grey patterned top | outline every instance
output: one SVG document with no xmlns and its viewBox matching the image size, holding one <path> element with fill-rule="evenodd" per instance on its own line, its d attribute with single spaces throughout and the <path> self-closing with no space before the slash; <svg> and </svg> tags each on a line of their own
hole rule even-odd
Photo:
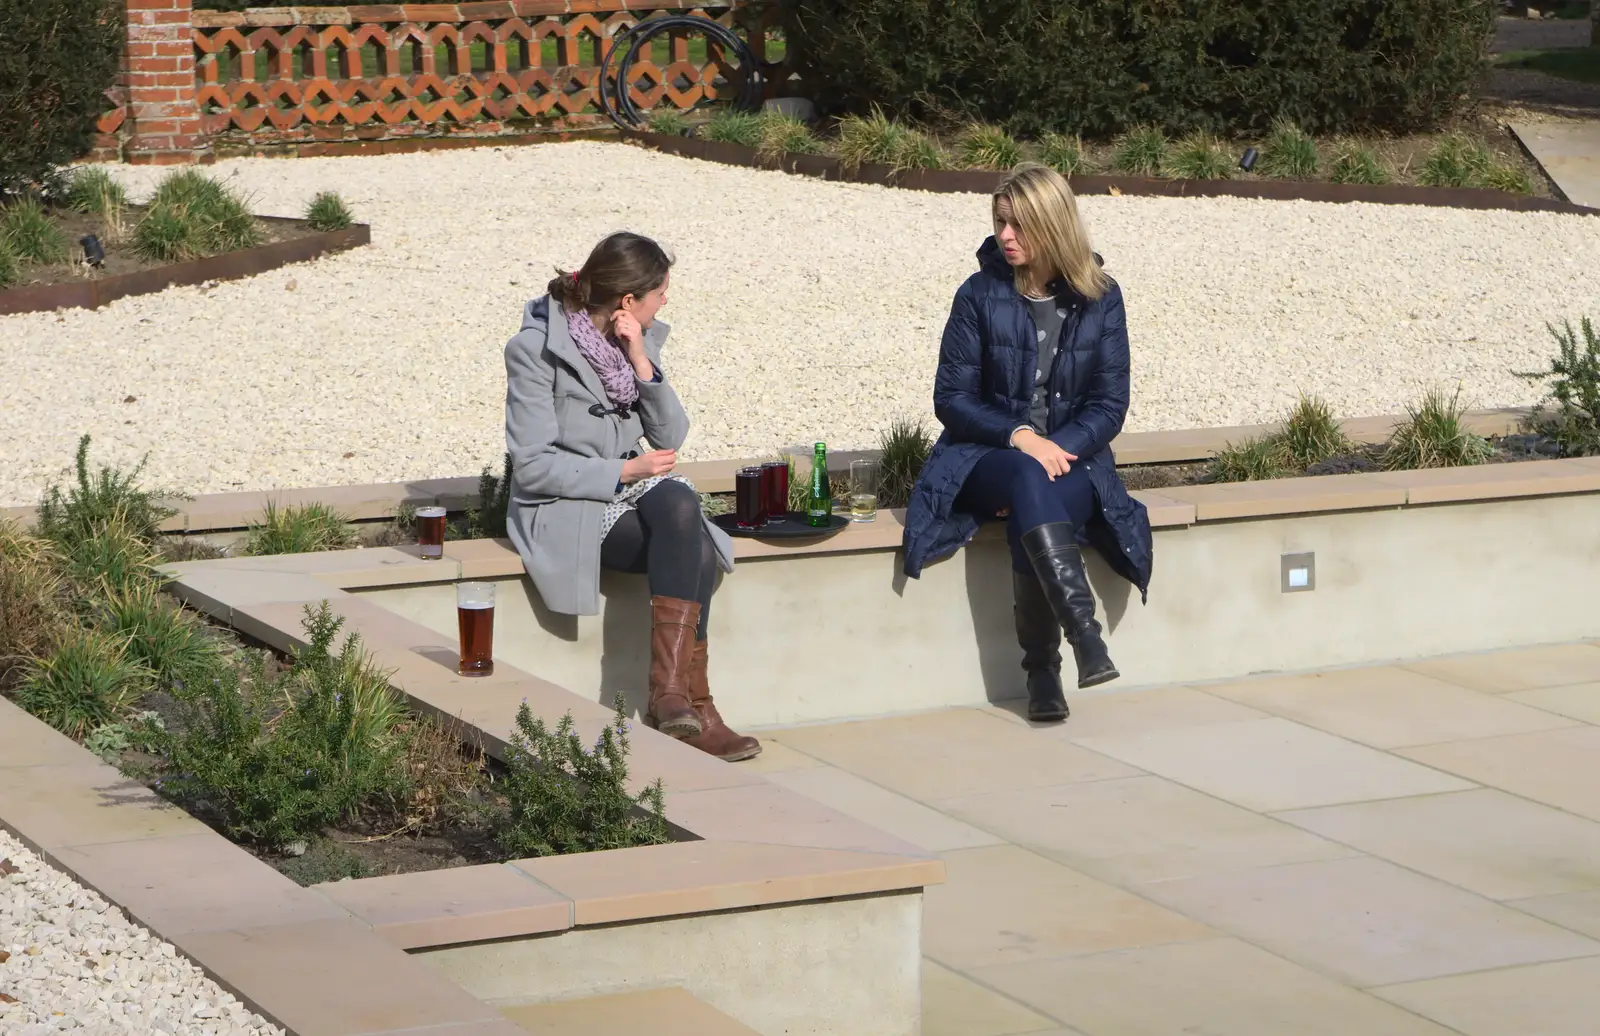
<svg viewBox="0 0 1600 1036">
<path fill-rule="evenodd" d="M 1038 340 L 1038 356 L 1030 418 L 1033 429 L 1041 435 L 1048 434 L 1049 396 L 1050 376 L 1067 311 L 1064 303 L 1056 298 L 1048 297 L 1040 299 L 1024 294 L 1025 300 L 1032 314 Z"/>
</svg>

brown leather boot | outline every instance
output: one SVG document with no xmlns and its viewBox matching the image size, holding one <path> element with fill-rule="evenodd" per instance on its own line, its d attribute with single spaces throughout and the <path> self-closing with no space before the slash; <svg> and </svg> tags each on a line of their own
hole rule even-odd
<svg viewBox="0 0 1600 1036">
<path fill-rule="evenodd" d="M 694 645 L 688 677 L 692 703 L 701 721 L 702 731 L 698 736 L 684 739 L 686 743 L 722 760 L 732 762 L 747 760 L 763 751 L 760 742 L 755 738 L 738 734 L 726 725 L 716 707 L 709 688 L 707 642 L 699 641 Z"/>
<path fill-rule="evenodd" d="M 660 732 L 679 739 L 695 738 L 702 733 L 702 723 L 691 703 L 688 677 L 700 610 L 699 602 L 660 596 L 651 598 L 652 618 L 651 662 L 649 673 L 649 712 Z"/>
</svg>

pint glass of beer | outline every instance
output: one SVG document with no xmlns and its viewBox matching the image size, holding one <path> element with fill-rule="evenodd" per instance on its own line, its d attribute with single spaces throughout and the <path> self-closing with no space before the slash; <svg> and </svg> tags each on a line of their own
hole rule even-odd
<svg viewBox="0 0 1600 1036">
<path fill-rule="evenodd" d="M 460 646 L 458 671 L 461 675 L 485 676 L 493 673 L 494 583 L 464 582 L 456 584 Z"/>
<path fill-rule="evenodd" d="M 420 557 L 424 560 L 436 560 L 442 558 L 442 547 L 445 535 L 446 508 L 438 506 L 429 506 L 416 509 L 416 519 Z"/>
</svg>

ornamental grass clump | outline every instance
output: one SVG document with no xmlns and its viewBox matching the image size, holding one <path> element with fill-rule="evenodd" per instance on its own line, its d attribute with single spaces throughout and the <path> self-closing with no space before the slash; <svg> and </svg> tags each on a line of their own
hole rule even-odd
<svg viewBox="0 0 1600 1036">
<path fill-rule="evenodd" d="M 68 182 L 65 198 L 68 206 L 76 212 L 108 218 L 119 217 L 129 205 L 129 199 L 125 189 L 106 169 L 96 166 L 86 166 L 75 171 Z"/>
<path fill-rule="evenodd" d="M 1047 133 L 1040 139 L 1038 151 L 1039 161 L 1067 178 L 1089 170 L 1091 166 L 1080 137 L 1056 133 Z"/>
<path fill-rule="evenodd" d="M 1391 183 L 1394 177 L 1392 172 L 1372 148 L 1351 140 L 1342 140 L 1335 144 L 1332 151 L 1330 165 L 1330 178 L 1334 183 L 1379 185 Z"/>
<path fill-rule="evenodd" d="M 762 135 L 757 149 L 759 158 L 770 164 L 775 163 L 786 154 L 818 154 L 821 150 L 821 144 L 808 126 L 799 119 L 776 112 L 768 112 L 763 116 Z"/>
<path fill-rule="evenodd" d="M 16 703 L 31 714 L 70 737 L 81 739 L 94 729 L 126 719 L 150 687 L 150 672 L 127 655 L 127 637 L 101 631 L 74 627 L 68 630 L 49 656 L 31 663 L 13 692 Z"/>
<path fill-rule="evenodd" d="M 308 205 L 305 218 L 310 227 L 319 232 L 327 233 L 345 230 L 354 225 L 354 215 L 339 194 L 333 192 L 319 192 Z"/>
<path fill-rule="evenodd" d="M 1214 138 L 1204 133 L 1197 133 L 1185 138 L 1174 147 L 1164 165 L 1164 170 L 1168 175 L 1183 179 L 1208 180 L 1224 179 L 1230 177 L 1234 164 L 1232 158 Z"/>
<path fill-rule="evenodd" d="M 881 110 L 874 108 L 871 116 L 850 115 L 840 121 L 835 151 L 844 167 L 852 172 L 869 163 L 887 165 L 895 172 L 922 169 L 943 169 L 949 166 L 949 158 L 937 142 L 927 134 L 889 119 Z"/>
<path fill-rule="evenodd" d="M 1285 179 L 1307 179 L 1316 175 L 1321 165 L 1316 141 L 1290 120 L 1280 119 L 1275 121 L 1269 134 L 1262 146 L 1259 170 L 1266 176 Z"/>
<path fill-rule="evenodd" d="M 357 538 L 348 517 L 329 506 L 314 502 L 299 506 L 278 507 L 274 501 L 266 505 L 262 522 L 250 528 L 243 554 L 257 556 L 307 553 L 342 549 L 352 546 Z"/>
<path fill-rule="evenodd" d="M 68 243 L 65 234 L 39 201 L 31 196 L 11 202 L 0 215 L 0 239 L 4 240 L 7 250 L 21 263 L 39 265 L 52 265 L 66 262 L 68 255 Z"/>
<path fill-rule="evenodd" d="M 69 604 L 65 596 L 65 583 L 59 572 L 60 558 L 54 543 L 27 532 L 18 522 L 0 519 L 0 693 L 13 687 L 31 663 L 50 654 L 74 626 Z"/>
<path fill-rule="evenodd" d="M 1302 394 L 1290 412 L 1277 436 L 1284 466 L 1293 470 L 1301 470 L 1332 458 L 1356 452 L 1357 447 L 1345 434 L 1341 424 L 1326 403 L 1318 397 Z"/>
<path fill-rule="evenodd" d="M 1408 417 L 1394 432 L 1382 455 L 1381 464 L 1385 470 L 1404 470 L 1477 465 L 1491 460 L 1495 454 L 1494 447 L 1485 438 L 1467 430 L 1462 421 L 1467 408 L 1460 402 L 1460 388 L 1450 397 L 1436 389 L 1428 391 L 1418 404 L 1408 407 Z"/>
<path fill-rule="evenodd" d="M 1419 185 L 1441 187 L 1478 187 L 1495 166 L 1493 155 L 1485 145 L 1459 132 L 1453 132 L 1439 139 L 1430 152 L 1416 178 Z"/>
<path fill-rule="evenodd" d="M 254 247 L 264 240 L 264 232 L 242 199 L 218 181 L 195 170 L 183 170 L 171 174 L 158 185 L 144 217 L 134 229 L 133 240 L 136 251 L 148 261 L 166 263 L 184 261 Z"/>
<path fill-rule="evenodd" d="M 1151 126 L 1140 126 L 1125 133 L 1116 140 L 1113 161 L 1113 167 L 1120 172 L 1146 177 L 1160 176 L 1164 170 L 1170 145 L 1166 136 L 1159 128 Z"/>
<path fill-rule="evenodd" d="M 969 168 L 1003 171 L 1009 171 L 1022 161 L 1022 147 L 1006 130 L 992 125 L 977 123 L 967 127 L 958 138 L 957 153 L 962 165 Z"/>
<path fill-rule="evenodd" d="M 162 590 L 155 579 L 108 591 L 97 605 L 93 617 L 97 628 L 124 641 L 126 657 L 150 672 L 153 685 L 160 690 L 168 690 L 179 684 L 195 681 L 216 668 L 224 659 L 221 642 L 208 633 L 203 622 Z"/>
<path fill-rule="evenodd" d="M 878 506 L 886 508 L 898 508 L 908 506 L 912 491 L 932 449 L 934 437 L 921 419 L 901 419 L 896 421 L 880 436 L 880 450 Z"/>
<path fill-rule="evenodd" d="M 755 148 L 760 146 L 765 129 L 764 119 L 760 113 L 746 112 L 731 108 L 724 108 L 717 111 L 703 128 L 702 135 L 706 140 Z"/>
</svg>

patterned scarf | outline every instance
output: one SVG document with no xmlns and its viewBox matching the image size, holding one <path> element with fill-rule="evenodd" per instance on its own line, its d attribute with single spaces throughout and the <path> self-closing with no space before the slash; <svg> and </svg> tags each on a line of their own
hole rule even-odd
<svg viewBox="0 0 1600 1036">
<path fill-rule="evenodd" d="M 581 310 L 566 315 L 568 330 L 582 355 L 597 373 L 613 406 L 626 408 L 632 406 L 639 398 L 636 373 L 621 348 L 597 328 L 587 312 Z"/>
</svg>

